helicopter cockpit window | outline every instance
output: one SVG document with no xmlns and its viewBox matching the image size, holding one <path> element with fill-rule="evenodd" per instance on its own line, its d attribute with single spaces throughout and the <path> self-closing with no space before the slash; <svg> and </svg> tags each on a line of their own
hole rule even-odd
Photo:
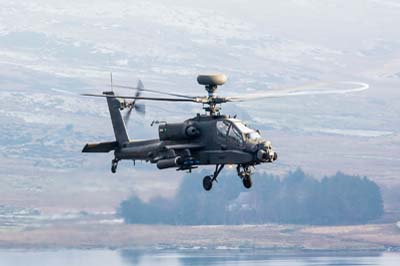
<svg viewBox="0 0 400 266">
<path fill-rule="evenodd" d="M 261 139 L 261 135 L 257 132 L 255 131 L 251 131 L 253 132 L 250 132 L 246 134 L 245 135 L 247 139 L 252 140 L 256 140 Z"/>
<path fill-rule="evenodd" d="M 243 143 L 243 139 L 241 134 L 236 127 L 232 126 L 231 125 L 228 135 L 229 139 L 239 144 L 242 144 Z"/>
<path fill-rule="evenodd" d="M 239 130 L 239 131 L 243 133 L 246 138 L 246 139 L 253 140 L 261 139 L 261 135 L 256 131 L 246 126 L 246 125 L 239 121 L 235 121 L 234 123 Z"/>
<path fill-rule="evenodd" d="M 227 136 L 228 131 L 230 124 L 229 122 L 223 121 L 217 121 L 216 126 L 217 128 L 217 132 L 218 136 L 225 137 Z"/>
</svg>

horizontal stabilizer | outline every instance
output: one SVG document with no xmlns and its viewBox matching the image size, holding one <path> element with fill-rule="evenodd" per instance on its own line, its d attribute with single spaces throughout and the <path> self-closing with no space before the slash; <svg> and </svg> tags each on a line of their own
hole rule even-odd
<svg viewBox="0 0 400 266">
<path fill-rule="evenodd" d="M 114 141 L 112 142 L 93 143 L 89 143 L 85 145 L 82 151 L 84 153 L 95 152 L 102 153 L 106 153 L 111 151 L 117 148 L 118 146 L 118 142 Z"/>
</svg>

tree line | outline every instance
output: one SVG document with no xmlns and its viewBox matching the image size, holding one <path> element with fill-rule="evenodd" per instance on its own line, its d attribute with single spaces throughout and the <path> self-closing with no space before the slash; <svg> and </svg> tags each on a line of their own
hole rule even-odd
<svg viewBox="0 0 400 266">
<path fill-rule="evenodd" d="M 353 176 L 338 172 L 333 176 L 316 179 L 305 174 L 300 168 L 295 171 L 289 172 L 285 177 L 281 177 L 268 174 L 254 174 L 253 179 L 253 187 L 249 190 L 242 187 L 241 180 L 233 172 L 227 171 L 219 176 L 218 181 L 210 192 L 204 191 L 201 185 L 201 180 L 205 173 L 194 174 L 185 176 L 174 198 L 169 199 L 158 197 L 146 203 L 134 195 L 120 203 L 117 213 L 128 223 L 151 224 L 199 225 L 218 224 L 246 224 L 279 223 L 325 225 L 362 224 L 380 217 L 383 213 L 383 203 L 381 193 L 377 184 L 365 177 Z"/>
</svg>

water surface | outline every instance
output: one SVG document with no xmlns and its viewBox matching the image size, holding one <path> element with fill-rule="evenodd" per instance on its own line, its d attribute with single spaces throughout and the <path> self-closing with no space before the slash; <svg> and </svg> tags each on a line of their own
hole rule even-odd
<svg viewBox="0 0 400 266">
<path fill-rule="evenodd" d="M 244 250 L 197 250 L 161 251 L 109 250 L 102 249 L 98 250 L 0 250 L 0 266 L 6 265 L 19 266 L 73 266 L 77 265 L 94 266 L 120 266 L 137 265 L 141 266 L 160 265 L 173 266 L 196 265 L 237 265 L 249 266 L 258 265 L 291 266 L 317 265 L 319 266 L 330 265 L 338 266 L 363 265 L 375 265 L 396 266 L 400 266 L 400 253 L 392 253 L 388 252 L 384 253 L 339 252 L 288 252 Z"/>
</svg>

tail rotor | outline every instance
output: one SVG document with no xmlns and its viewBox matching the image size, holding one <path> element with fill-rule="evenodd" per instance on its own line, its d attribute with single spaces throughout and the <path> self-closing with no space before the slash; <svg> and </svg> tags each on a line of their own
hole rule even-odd
<svg viewBox="0 0 400 266">
<path fill-rule="evenodd" d="M 146 110 L 145 105 L 141 103 L 137 103 L 137 99 L 134 99 L 134 100 L 127 102 L 125 99 L 125 108 L 129 108 L 128 109 L 124 116 L 124 120 L 125 124 L 128 124 L 133 108 L 138 114 L 143 115 L 145 115 Z M 135 90 L 136 88 L 135 98 L 140 97 L 144 89 L 144 86 L 141 80 L 139 80 L 138 83 L 137 87 L 134 87 Z"/>
</svg>

